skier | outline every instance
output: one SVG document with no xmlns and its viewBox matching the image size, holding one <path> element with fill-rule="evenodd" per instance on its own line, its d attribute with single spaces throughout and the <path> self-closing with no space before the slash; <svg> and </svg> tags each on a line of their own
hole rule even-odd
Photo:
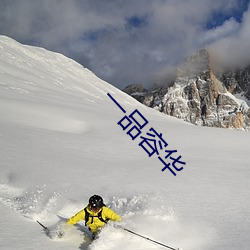
<svg viewBox="0 0 250 250">
<path fill-rule="evenodd" d="M 75 224 L 81 220 L 85 220 L 85 224 L 89 229 L 92 233 L 92 238 L 94 239 L 97 235 L 102 227 L 106 226 L 105 225 L 109 220 L 121 222 L 121 217 L 109 208 L 105 206 L 105 205 L 101 196 L 97 195 L 94 195 L 89 198 L 89 203 L 86 207 L 70 218 L 67 222 L 67 224 L 71 225 Z"/>
</svg>

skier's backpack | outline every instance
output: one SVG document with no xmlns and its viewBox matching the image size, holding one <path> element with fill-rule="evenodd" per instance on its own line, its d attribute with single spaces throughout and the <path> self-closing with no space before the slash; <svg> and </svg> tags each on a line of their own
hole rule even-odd
<svg viewBox="0 0 250 250">
<path fill-rule="evenodd" d="M 102 214 L 102 208 L 101 211 L 96 215 L 98 216 L 94 216 L 90 215 L 91 214 L 87 211 L 87 207 L 84 208 L 85 214 L 85 226 L 87 226 L 87 223 L 91 217 L 92 220 L 90 224 L 94 223 L 93 222 L 94 217 L 98 217 L 99 220 L 105 223 L 106 223 L 110 220 L 109 219 L 105 220 L 103 219 Z"/>
</svg>

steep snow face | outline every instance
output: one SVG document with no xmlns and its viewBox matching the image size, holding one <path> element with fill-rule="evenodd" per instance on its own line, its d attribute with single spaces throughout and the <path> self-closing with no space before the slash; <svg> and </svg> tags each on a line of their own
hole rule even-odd
<svg viewBox="0 0 250 250">
<path fill-rule="evenodd" d="M 148 108 L 102 80 L 80 65 L 64 56 L 41 49 L 22 45 L 9 38 L 0 36 L 0 43 L 0 210 L 2 215 L 0 245 L 4 249 L 84 249 L 101 250 L 162 249 L 161 247 L 109 225 L 101 232 L 100 237 L 92 244 L 86 235 L 87 230 L 82 222 L 68 230 L 63 239 L 49 239 L 36 222 L 37 218 L 52 229 L 64 223 L 65 219 L 59 219 L 57 215 L 67 219 L 87 204 L 89 196 L 96 193 L 102 195 L 106 204 L 122 216 L 123 226 L 138 233 L 173 247 L 181 247 L 186 250 L 239 249 L 248 250 L 250 245 L 249 236 L 249 212 L 250 208 L 249 195 L 250 179 L 249 160 L 249 133 L 240 131 L 204 128 L 191 125 Z M 168 144 L 168 150 L 176 150 L 186 164 L 175 176 L 167 169 L 162 172 L 163 165 L 156 154 L 151 157 L 138 145 L 141 141 L 139 137 L 133 140 L 126 130 L 117 124 L 125 115 L 129 116 L 136 109 L 148 120 L 148 124 L 141 130 L 144 137 L 153 127 Z M 106 94 L 110 93 L 126 112 L 125 114 Z M 164 159 L 165 153 L 164 148 L 158 154 Z"/>
</svg>

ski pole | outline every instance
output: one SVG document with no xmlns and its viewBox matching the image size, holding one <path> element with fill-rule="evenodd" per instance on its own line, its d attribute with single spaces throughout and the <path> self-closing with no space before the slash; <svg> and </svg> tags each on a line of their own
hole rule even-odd
<svg viewBox="0 0 250 250">
<path fill-rule="evenodd" d="M 37 223 L 43 227 L 45 229 L 43 230 L 48 230 L 48 228 L 42 224 L 42 223 L 37 220 Z"/>
<path fill-rule="evenodd" d="M 125 228 L 121 228 L 124 230 L 130 233 L 145 239 L 149 241 L 153 242 L 164 247 L 168 248 L 172 250 L 179 250 L 179 248 L 174 248 L 161 243 L 156 241 L 144 236 L 130 230 Z"/>
</svg>

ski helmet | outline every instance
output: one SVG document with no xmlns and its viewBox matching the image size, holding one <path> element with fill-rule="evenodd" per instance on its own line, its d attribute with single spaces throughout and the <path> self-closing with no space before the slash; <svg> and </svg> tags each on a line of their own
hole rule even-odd
<svg viewBox="0 0 250 250">
<path fill-rule="evenodd" d="M 90 197 L 89 201 L 89 205 L 91 209 L 97 210 L 103 207 L 104 204 L 103 201 L 102 197 L 98 195 L 94 195 Z"/>
</svg>

